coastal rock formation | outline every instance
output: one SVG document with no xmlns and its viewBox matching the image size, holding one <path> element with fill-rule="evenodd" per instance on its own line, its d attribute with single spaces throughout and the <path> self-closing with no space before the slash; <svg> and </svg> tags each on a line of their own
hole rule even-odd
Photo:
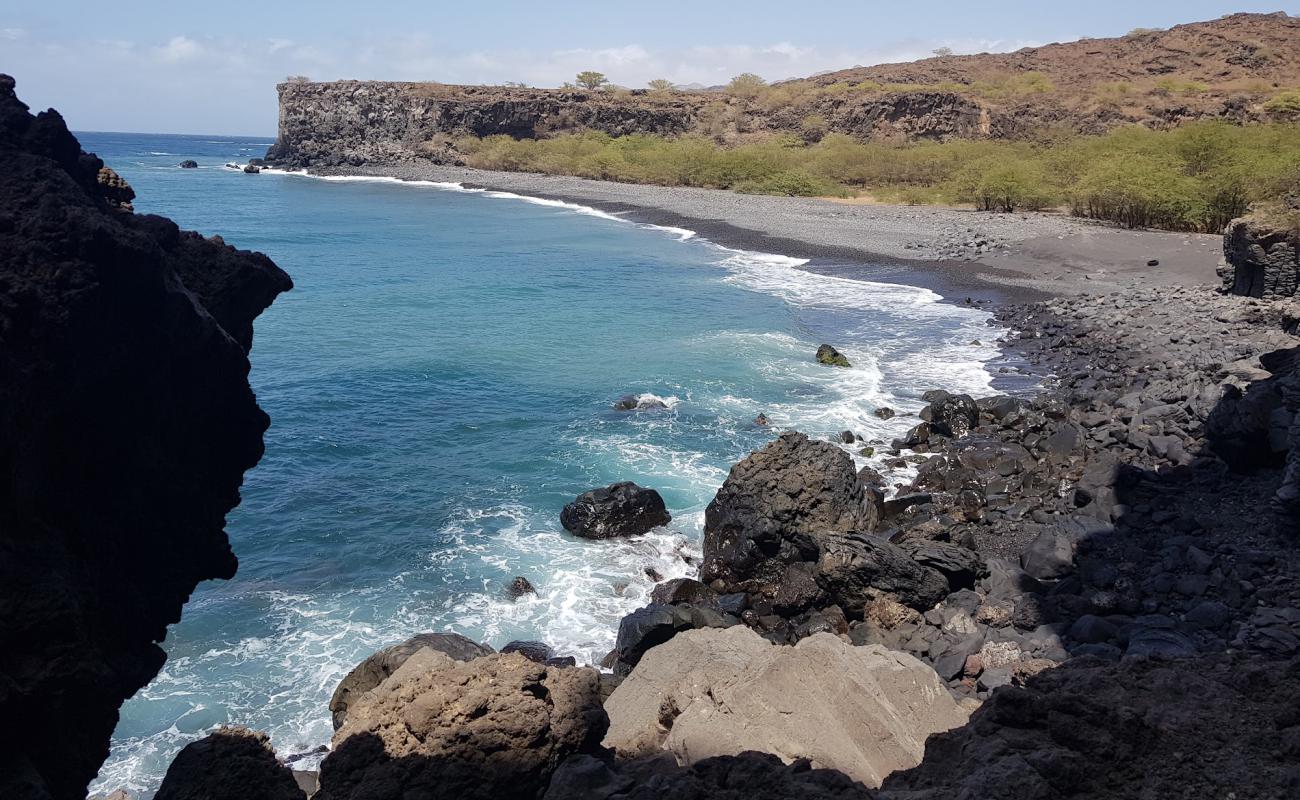
<svg viewBox="0 0 1300 800">
<path fill-rule="evenodd" d="M 602 539 L 642 535 L 656 527 L 667 525 L 672 519 L 658 491 L 641 487 L 631 482 L 621 482 L 583 493 L 563 508 L 560 521 L 566 530 L 578 536 L 589 539 Z"/>
<path fill-rule="evenodd" d="M 335 730 L 339 729 L 345 720 L 349 706 L 358 698 L 382 683 L 395 672 L 415 653 L 426 648 L 442 653 L 457 661 L 469 661 L 495 652 L 490 646 L 479 644 L 457 633 L 424 633 L 412 637 L 404 642 L 384 648 L 372 654 L 351 670 L 337 686 L 330 700 L 329 706 Z"/>
<path fill-rule="evenodd" d="M 827 344 L 821 344 L 816 352 L 816 359 L 819 363 L 831 366 L 845 367 L 846 368 L 851 366 L 850 361 L 831 345 Z"/>
<path fill-rule="evenodd" d="M 183 748 L 170 765 L 153 800 L 305 800 L 306 796 L 297 784 L 291 771 L 277 759 L 266 734 L 239 727 L 222 727 L 215 732 Z"/>
<path fill-rule="evenodd" d="M 624 676 L 630 673 L 647 651 L 666 642 L 683 631 L 710 628 L 723 628 L 740 624 L 740 618 L 705 605 L 670 605 L 657 602 L 635 611 L 623 618 L 620 623 L 614 652 L 615 658 L 612 668 L 616 676 Z"/>
<path fill-rule="evenodd" d="M 516 654 L 497 654 L 462 663 L 426 647 L 413 655 L 383 683 L 353 703 L 344 726 L 334 736 L 333 750 L 322 764 L 318 800 L 396 800 L 413 797 L 454 800 L 499 800 L 503 798 L 534 798 L 544 790 L 557 766 L 571 755 L 596 753 L 609 723 L 600 701 L 600 673 L 588 668 L 547 668 Z"/>
<path fill-rule="evenodd" d="M 1224 238 L 1224 254 L 1227 267 L 1222 276 L 1225 291 L 1239 295 L 1268 299 L 1293 297 L 1300 285 L 1300 188 L 1293 196 L 1295 207 L 1288 210 L 1279 209 L 1270 214 L 1259 213 L 1232 221 L 1228 226 Z"/>
<path fill-rule="evenodd" d="M 836 769 L 873 788 L 890 773 L 919 764 L 927 736 L 962 725 L 967 717 L 929 667 L 910 656 L 877 646 L 857 647 L 825 632 L 805 639 L 794 647 L 773 645 L 745 627 L 715 631 L 688 631 L 648 653 L 605 703 L 611 725 L 604 743 L 626 759 L 668 750 L 686 765 L 718 755 L 733 755 L 750 750 L 773 753 L 788 761 L 807 757 L 815 767 Z"/>
<path fill-rule="evenodd" d="M 268 418 L 257 405 L 247 381 L 253 319 L 292 282 L 266 258 L 178 231 L 165 219 L 129 214 L 130 188 L 80 147 L 56 111 L 32 116 L 15 95 L 12 77 L 0 76 L 0 501 L 0 637 L 7 655 L 0 663 L 0 713 L 21 723 L 0 736 L 0 796 L 80 799 L 105 758 L 120 704 L 156 675 L 166 656 L 158 644 L 199 581 L 233 576 L 237 563 L 224 531 L 226 513 L 238 503 L 243 474 L 260 459 Z"/>
<path fill-rule="evenodd" d="M 665 798 L 683 798 L 720 800 L 872 800 L 872 792 L 838 771 L 812 768 L 808 760 L 802 758 L 787 766 L 774 754 L 747 752 L 738 755 L 703 759 L 686 767 L 679 767 L 675 758 L 667 754 L 628 761 L 618 761 L 590 756 L 576 756 L 567 760 L 554 775 L 544 800 L 661 800 Z"/>
</svg>

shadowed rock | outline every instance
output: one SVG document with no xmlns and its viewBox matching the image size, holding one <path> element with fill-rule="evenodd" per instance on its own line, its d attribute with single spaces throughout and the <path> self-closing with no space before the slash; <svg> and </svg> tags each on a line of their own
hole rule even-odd
<svg viewBox="0 0 1300 800">
<path fill-rule="evenodd" d="M 260 459 L 267 420 L 247 383 L 253 319 L 292 281 L 268 259 L 177 230 L 169 221 L 127 212 L 134 192 L 95 156 L 84 153 L 56 111 L 32 116 L 15 95 L 13 78 L 0 75 L 0 639 L 7 657 L 0 661 L 0 714 L 23 722 L 23 734 L 0 737 L 0 796 L 81 800 L 106 755 L 120 704 L 156 675 L 166 656 L 158 644 L 199 581 L 233 576 L 237 563 L 224 531 L 226 513 L 238 503 L 243 473 Z"/>
<path fill-rule="evenodd" d="M 239 727 L 224 727 L 210 735 L 183 748 L 170 765 L 154 800 L 305 800 L 306 795 L 299 786 L 291 770 L 278 760 L 266 734 Z"/>
</svg>

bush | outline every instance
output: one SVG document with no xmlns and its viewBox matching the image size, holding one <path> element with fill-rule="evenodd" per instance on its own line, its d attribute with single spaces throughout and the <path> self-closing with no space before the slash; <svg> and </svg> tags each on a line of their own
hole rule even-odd
<svg viewBox="0 0 1300 800">
<path fill-rule="evenodd" d="M 758 96 L 767 86 L 767 82 L 761 77 L 753 73 L 743 73 L 734 77 L 727 85 L 727 92 L 735 96 L 752 98 Z"/>
<path fill-rule="evenodd" d="M 1264 109 L 1271 115 L 1282 118 L 1292 118 L 1300 116 L 1300 90 L 1287 90 L 1276 95 L 1264 104 Z"/>
</svg>

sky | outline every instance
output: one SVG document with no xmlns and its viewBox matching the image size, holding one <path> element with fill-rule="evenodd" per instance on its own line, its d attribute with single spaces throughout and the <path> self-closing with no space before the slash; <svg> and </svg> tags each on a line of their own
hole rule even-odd
<svg viewBox="0 0 1300 800">
<path fill-rule="evenodd" d="M 58 107 L 74 130 L 228 134 L 274 136 L 277 118 L 276 83 L 293 74 L 315 79 L 435 80 L 447 83 L 488 84 L 512 81 L 540 87 L 558 86 L 585 68 L 599 70 L 620 86 L 638 87 L 657 77 L 683 84 L 717 85 L 744 71 L 775 81 L 845 67 L 917 59 L 942 46 L 960 53 L 996 52 L 1078 38 L 1122 35 L 1136 27 L 1165 27 L 1241 11 L 1300 11 L 1295 0 L 1217 2 L 1209 0 L 1094 0 L 1084 3 L 1024 2 L 877 2 L 873 0 L 758 0 L 722 2 L 664 0 L 637 3 L 492 0 L 451 3 L 428 0 L 290 2 L 286 0 L 221 0 L 193 3 L 182 0 L 5 0 L 0 6 L 0 70 L 16 77 L 20 97 L 36 110 Z"/>
</svg>

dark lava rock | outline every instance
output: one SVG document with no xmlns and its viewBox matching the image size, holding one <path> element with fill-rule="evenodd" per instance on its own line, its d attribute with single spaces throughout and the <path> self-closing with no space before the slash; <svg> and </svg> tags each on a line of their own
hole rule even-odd
<svg viewBox="0 0 1300 800">
<path fill-rule="evenodd" d="M 680 605 L 664 605 L 656 603 L 639 609 L 624 617 L 620 623 L 615 647 L 616 659 L 613 666 L 614 673 L 619 676 L 625 676 L 630 673 L 646 651 L 669 640 L 681 631 L 702 628 L 724 628 L 741 623 L 738 618 L 709 608 Z"/>
<path fill-rule="evenodd" d="M 893 418 L 896 416 L 896 412 L 892 408 L 886 407 L 880 407 L 873 412 L 876 417 L 883 420 L 888 420 Z"/>
<path fill-rule="evenodd" d="M 1021 554 L 1021 568 L 1031 577 L 1042 580 L 1054 579 L 1062 577 L 1071 571 L 1073 562 L 1073 545 L 1069 538 L 1056 530 L 1048 529 L 1039 534 Z"/>
<path fill-rule="evenodd" d="M 563 763 L 553 776 L 543 800 L 661 800 L 666 797 L 688 800 L 872 800 L 873 794 L 862 785 L 837 770 L 813 769 L 807 759 L 798 759 L 788 766 L 776 755 L 747 751 L 734 756 L 722 756 L 703 759 L 689 766 L 679 766 L 669 753 L 626 761 L 575 755 Z"/>
<path fill-rule="evenodd" d="M 850 430 L 842 431 L 839 436 L 841 442 L 845 444 L 851 444 L 857 441 L 857 436 Z"/>
<path fill-rule="evenodd" d="M 562 525 L 568 531 L 583 538 L 600 539 L 640 535 L 671 522 L 671 517 L 658 491 L 641 487 L 631 482 L 620 482 L 584 493 L 565 506 L 561 514 Z"/>
<path fill-rule="evenodd" d="M 619 411 L 648 410 L 660 410 L 668 408 L 667 404 L 659 398 L 649 395 L 626 394 L 622 396 L 614 403 L 613 408 Z"/>
<path fill-rule="evenodd" d="M 56 111 L 32 116 L 14 94 L 14 79 L 0 75 L 0 638 L 6 654 L 0 661 L 0 714 L 22 722 L 22 734 L 6 737 L 0 749 L 0 797 L 82 798 L 106 755 L 120 704 L 155 677 L 167 657 L 158 644 L 199 581 L 232 578 L 237 564 L 225 533 L 225 514 L 238 503 L 243 474 L 261 458 L 267 420 L 247 382 L 252 321 L 292 281 L 267 258 L 184 233 L 165 219 L 127 212 L 133 193 L 121 178 L 101 182 L 103 162 L 82 150 Z M 176 238 L 160 242 L 160 229 Z"/>
<path fill-rule="evenodd" d="M 512 581 L 506 591 L 508 597 L 512 599 L 517 599 L 528 594 L 536 594 L 536 589 L 525 577 L 517 576 Z"/>
<path fill-rule="evenodd" d="M 411 655 L 426 647 L 445 654 L 458 661 L 468 661 L 495 652 L 491 647 L 477 643 L 459 634 L 453 633 L 423 633 L 415 636 L 401 643 L 384 648 L 369 656 L 343 678 L 333 693 L 329 705 L 335 729 L 340 728 L 345 720 L 348 706 L 354 699 L 377 686 L 399 669 Z"/>
<path fill-rule="evenodd" d="M 291 770 L 277 759 L 266 734 L 239 727 L 225 727 L 183 748 L 171 763 L 154 798 L 158 800 L 305 800 L 306 795 L 299 786 Z"/>
<path fill-rule="evenodd" d="M 538 641 L 515 640 L 508 643 L 501 648 L 500 652 L 504 654 L 511 653 L 518 653 L 534 663 L 545 664 L 553 657 L 553 650 L 547 643 Z"/>
<path fill-rule="evenodd" d="M 966 394 L 951 395 L 946 392 L 937 392 L 935 398 L 919 413 L 922 419 L 930 424 L 930 432 L 940 435 L 955 438 L 967 435 L 979 424 L 979 410 L 973 398 Z"/>
<path fill-rule="evenodd" d="M 667 605 L 687 604 L 701 606 L 713 606 L 718 599 L 718 594 L 709 587 L 699 581 L 688 578 L 676 578 L 653 587 L 651 598 L 653 603 Z"/>
<path fill-rule="evenodd" d="M 929 609 L 951 591 L 947 579 L 938 571 L 921 565 L 899 547 L 876 537 L 860 535 L 849 535 L 823 538 L 816 581 L 839 606 L 847 608 L 860 608 L 881 595 L 892 595 L 903 604 L 919 610 Z"/>
<path fill-rule="evenodd" d="M 828 344 L 823 344 L 819 346 L 816 355 L 816 360 L 820 363 L 827 365 L 841 367 L 850 367 L 851 365 L 848 359 L 832 346 Z"/>
<path fill-rule="evenodd" d="M 969 548 L 952 543 L 911 539 L 900 543 L 900 548 L 919 564 L 937 571 L 947 579 L 952 591 L 973 588 L 978 580 L 987 576 L 989 572 L 982 555 Z"/>
<path fill-rule="evenodd" d="M 722 592 L 744 591 L 773 596 L 789 564 L 815 561 L 819 555 L 819 539 L 825 535 L 866 529 L 863 486 L 858 480 L 851 457 L 831 443 L 810 440 L 805 434 L 788 432 L 734 466 L 705 513 L 703 580 Z"/>
<path fill-rule="evenodd" d="M 259 166 L 250 163 L 244 166 L 243 172 L 247 174 L 259 174 L 261 170 Z"/>
<path fill-rule="evenodd" d="M 196 161 L 187 159 L 180 162 L 178 166 L 185 169 L 194 169 L 198 167 L 198 163 Z"/>
</svg>

